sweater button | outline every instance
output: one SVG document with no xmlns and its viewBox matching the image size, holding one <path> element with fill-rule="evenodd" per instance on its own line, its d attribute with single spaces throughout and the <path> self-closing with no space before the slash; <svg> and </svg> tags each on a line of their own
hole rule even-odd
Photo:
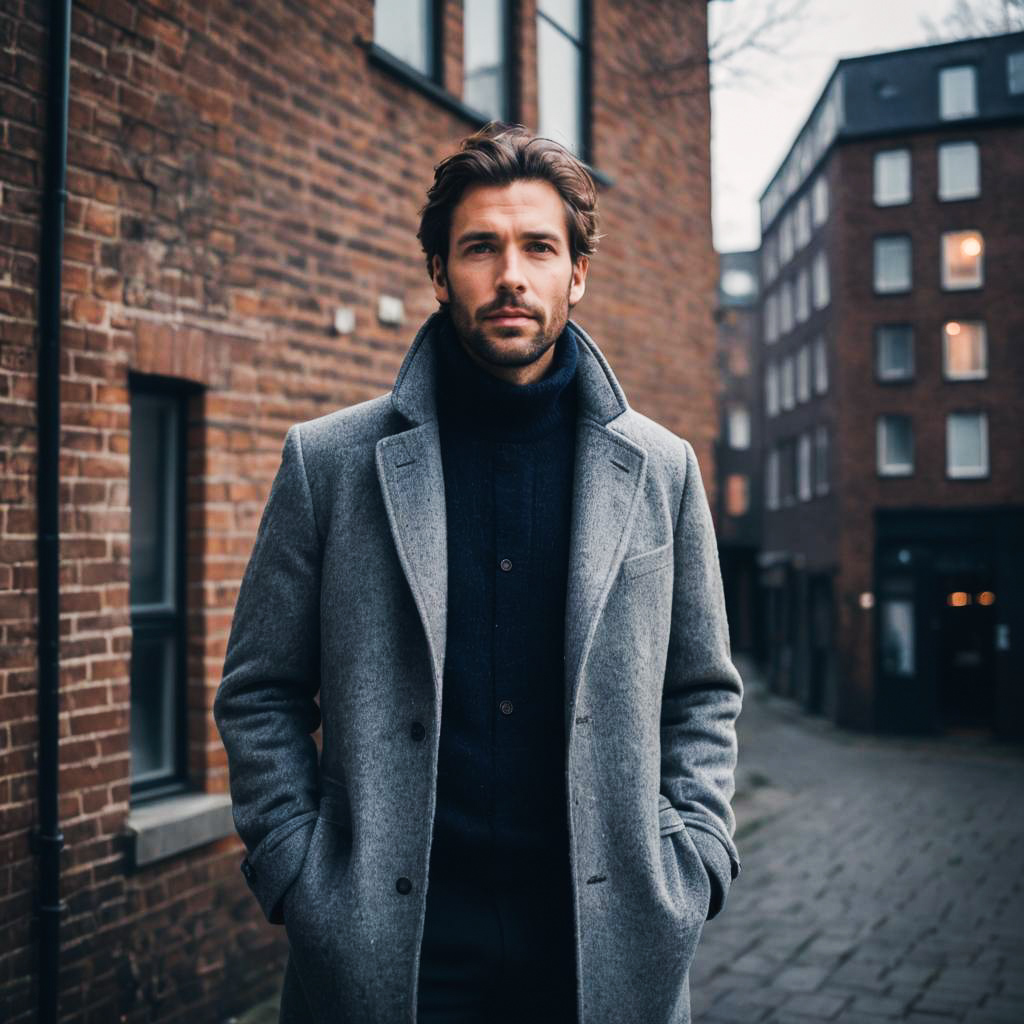
<svg viewBox="0 0 1024 1024">
<path fill-rule="evenodd" d="M 499 707 L 500 710 L 503 715 L 508 716 L 513 713 L 514 707 L 512 701 L 506 699 L 500 702 Z"/>
<path fill-rule="evenodd" d="M 410 893 L 412 889 L 412 882 L 407 878 L 403 876 L 398 878 L 396 882 L 396 889 L 399 894 L 406 895 Z"/>
<path fill-rule="evenodd" d="M 504 572 L 510 572 L 512 568 L 512 563 L 510 559 L 504 558 L 499 562 L 500 569 Z"/>
<path fill-rule="evenodd" d="M 416 721 L 411 724 L 410 731 L 410 735 L 413 740 L 418 742 L 424 740 L 426 732 L 422 723 Z"/>
</svg>

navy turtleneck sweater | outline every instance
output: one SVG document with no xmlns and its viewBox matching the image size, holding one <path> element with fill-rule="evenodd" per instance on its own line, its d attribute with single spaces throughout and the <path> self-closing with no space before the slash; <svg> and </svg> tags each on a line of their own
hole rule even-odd
<svg viewBox="0 0 1024 1024">
<path fill-rule="evenodd" d="M 564 629 L 575 442 L 577 341 L 567 327 L 556 342 L 553 362 L 544 378 L 526 386 L 511 385 L 481 370 L 462 349 L 449 317 L 441 317 L 438 335 L 438 411 L 447 513 L 448 589 L 447 632 L 434 837 L 431 858 L 431 874 L 509 885 L 570 885 L 565 777 L 565 735 Z"/>
</svg>

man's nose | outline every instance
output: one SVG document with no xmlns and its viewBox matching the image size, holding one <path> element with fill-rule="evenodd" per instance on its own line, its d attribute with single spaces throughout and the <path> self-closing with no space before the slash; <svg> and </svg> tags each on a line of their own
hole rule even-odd
<svg viewBox="0 0 1024 1024">
<path fill-rule="evenodd" d="M 495 283 L 498 290 L 504 290 L 516 292 L 525 290 L 526 284 L 524 273 L 523 255 L 514 249 L 503 251 L 497 270 L 497 275 Z"/>
</svg>

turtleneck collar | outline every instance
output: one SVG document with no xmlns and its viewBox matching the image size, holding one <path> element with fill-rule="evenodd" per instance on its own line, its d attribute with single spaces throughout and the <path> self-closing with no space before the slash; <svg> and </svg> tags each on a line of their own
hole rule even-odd
<svg viewBox="0 0 1024 1024">
<path fill-rule="evenodd" d="M 528 441 L 541 437 L 560 424 L 575 420 L 577 341 L 567 325 L 555 343 L 552 362 L 546 375 L 538 381 L 525 385 L 516 385 L 492 376 L 476 364 L 465 351 L 456 334 L 450 315 L 446 313 L 439 318 L 437 340 L 438 412 L 441 423 L 478 436 L 505 441 Z"/>
</svg>

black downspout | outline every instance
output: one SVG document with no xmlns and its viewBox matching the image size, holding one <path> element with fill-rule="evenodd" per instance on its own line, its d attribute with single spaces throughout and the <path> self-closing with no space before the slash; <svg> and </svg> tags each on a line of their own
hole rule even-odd
<svg viewBox="0 0 1024 1024">
<path fill-rule="evenodd" d="M 49 13 L 45 156 L 40 241 L 38 331 L 37 418 L 38 445 L 37 490 L 38 541 L 38 826 L 32 838 L 38 862 L 38 1021 L 42 1024 L 56 1024 L 58 1017 L 61 903 L 60 896 L 60 854 L 64 840 L 59 828 L 58 791 L 59 746 L 59 490 L 61 278 L 65 213 L 70 49 L 71 0 L 52 0 Z"/>
</svg>

